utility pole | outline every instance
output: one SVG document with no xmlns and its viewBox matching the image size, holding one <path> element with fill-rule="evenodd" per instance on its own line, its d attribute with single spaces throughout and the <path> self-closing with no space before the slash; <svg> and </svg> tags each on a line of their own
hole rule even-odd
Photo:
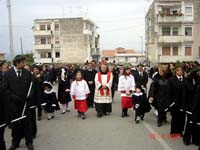
<svg viewBox="0 0 200 150">
<path fill-rule="evenodd" d="M 23 55 L 23 45 L 22 36 L 20 39 L 21 51 L 21 55 Z"/>
<path fill-rule="evenodd" d="M 14 58 L 14 53 L 13 38 L 12 23 L 12 18 L 11 9 L 11 5 L 10 0 L 7 0 L 8 15 L 9 19 L 8 17 L 9 23 L 9 42 L 10 40 L 9 45 L 10 51 L 10 55 L 11 63 Z"/>
<path fill-rule="evenodd" d="M 143 36 L 140 36 L 141 40 L 141 52 L 142 58 L 141 56 L 142 60 L 143 61 L 144 61 L 143 58 Z"/>
</svg>

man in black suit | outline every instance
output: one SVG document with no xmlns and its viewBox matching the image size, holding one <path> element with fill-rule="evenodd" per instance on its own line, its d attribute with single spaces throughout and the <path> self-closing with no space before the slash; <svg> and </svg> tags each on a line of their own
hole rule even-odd
<svg viewBox="0 0 200 150">
<path fill-rule="evenodd" d="M 168 91 L 170 104 L 172 104 L 174 101 L 175 105 L 171 108 L 171 117 L 172 115 L 171 124 L 171 130 L 170 134 L 174 136 L 174 135 L 178 135 L 182 136 L 185 124 L 185 116 L 186 106 L 187 99 L 189 98 L 188 95 L 190 90 L 189 84 L 187 80 L 183 75 L 183 69 L 181 66 L 177 66 L 175 70 L 175 76 L 171 77 L 168 82 Z"/>
<path fill-rule="evenodd" d="M 5 94 L 5 88 L 3 86 L 3 81 L 2 83 L 3 79 L 4 72 L 1 68 L 0 75 L 0 98 L 1 96 L 0 101 L 0 126 L 6 123 L 6 108 L 5 110 L 6 103 L 5 105 L 6 100 L 5 97 L 6 99 L 4 92 Z M 5 126 L 1 126 L 3 127 L 0 127 L 0 150 L 6 150 L 6 144 L 5 146 L 4 136 Z M 0 67 L 2 67 L 0 68 L 4 67 L 4 63 L 2 63 Z"/>
<path fill-rule="evenodd" d="M 11 111 L 12 109 L 12 114 L 11 116 L 13 120 L 22 116 L 22 112 L 24 108 L 25 104 L 27 100 L 27 94 L 32 81 L 32 77 L 31 73 L 23 69 L 23 68 L 25 64 L 25 57 L 21 56 L 16 56 L 14 60 L 13 61 L 14 66 L 8 71 L 5 73 L 4 78 L 4 86 L 6 90 L 6 94 L 9 95 L 9 105 Z M 25 113 L 26 117 L 25 119 L 19 121 L 12 124 L 12 144 L 9 150 L 14 150 L 19 147 L 20 142 L 23 136 L 25 136 L 26 142 L 26 144 L 28 148 L 28 150 L 34 150 L 33 143 L 32 133 L 30 119 L 30 110 L 28 109 L 29 103 L 30 102 L 28 102 Z"/>
<path fill-rule="evenodd" d="M 133 75 L 135 79 L 136 85 L 139 85 L 145 88 L 146 88 L 146 87 L 148 80 L 148 75 L 146 71 L 144 71 L 143 66 L 144 65 L 140 64 L 137 66 L 137 70 L 133 70 L 132 75 Z"/>
<path fill-rule="evenodd" d="M 97 72 L 94 68 L 93 64 L 91 62 L 87 64 L 88 66 L 86 67 L 88 67 L 84 72 L 84 78 L 86 81 L 89 87 L 90 91 L 90 93 L 87 99 L 87 101 L 88 107 L 89 107 L 93 108 L 94 106 L 93 107 L 94 103 L 94 99 L 95 87 L 95 81 L 94 83 L 95 76 Z"/>
</svg>

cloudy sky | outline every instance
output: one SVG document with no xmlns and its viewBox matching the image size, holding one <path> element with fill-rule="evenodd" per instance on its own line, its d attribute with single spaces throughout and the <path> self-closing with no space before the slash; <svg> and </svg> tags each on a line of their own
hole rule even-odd
<svg viewBox="0 0 200 150">
<path fill-rule="evenodd" d="M 25 51 L 31 51 L 33 48 L 33 35 L 32 28 L 34 19 L 45 18 L 77 17 L 86 16 L 93 20 L 99 27 L 98 31 L 101 36 L 100 45 L 101 49 L 113 49 L 117 47 L 123 47 L 129 49 L 134 49 L 141 52 L 141 35 L 144 39 L 145 25 L 145 12 L 148 7 L 148 0 L 11 0 L 12 8 L 13 27 L 14 41 L 14 48 L 15 54 L 20 53 L 20 36 L 23 40 L 23 47 Z M 7 57 L 9 56 L 8 15 L 6 5 L 6 0 L 0 0 L 0 15 L 1 13 L 0 22 L 0 51 L 7 53 Z"/>
</svg>

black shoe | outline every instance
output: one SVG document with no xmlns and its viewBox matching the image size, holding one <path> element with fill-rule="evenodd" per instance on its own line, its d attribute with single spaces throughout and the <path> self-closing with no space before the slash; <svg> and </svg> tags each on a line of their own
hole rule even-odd
<svg viewBox="0 0 200 150">
<path fill-rule="evenodd" d="M 80 118 L 81 117 L 81 113 L 78 113 L 78 117 Z"/>
<path fill-rule="evenodd" d="M 125 115 L 123 111 L 121 115 L 122 118 L 126 116 Z"/>
<path fill-rule="evenodd" d="M 101 112 L 100 114 L 99 112 L 97 115 L 98 118 L 101 118 L 102 116 Z"/>
<path fill-rule="evenodd" d="M 11 147 L 7 150 L 15 150 L 20 146 L 18 145 L 11 145 Z"/>
<path fill-rule="evenodd" d="M 157 127 L 161 127 L 162 126 L 162 122 L 158 122 L 157 125 Z"/>
<path fill-rule="evenodd" d="M 190 141 L 186 139 L 183 138 L 183 141 L 184 145 L 189 146 L 190 145 Z"/>
<path fill-rule="evenodd" d="M 195 141 L 192 141 L 192 144 L 196 146 L 199 146 L 199 142 Z"/>
<path fill-rule="evenodd" d="M 105 116 L 108 114 L 106 112 L 102 114 Z"/>
<path fill-rule="evenodd" d="M 34 150 L 34 146 L 32 144 L 28 144 L 27 146 L 28 150 Z"/>
<path fill-rule="evenodd" d="M 41 117 L 38 117 L 38 121 L 41 121 Z"/>
<path fill-rule="evenodd" d="M 129 114 L 125 114 L 125 117 L 129 117 Z"/>
<path fill-rule="evenodd" d="M 168 123 L 166 119 L 162 121 L 165 123 Z"/>
<path fill-rule="evenodd" d="M 85 120 L 85 114 L 82 114 L 82 115 L 81 119 L 84 120 Z"/>
<path fill-rule="evenodd" d="M 134 121 L 137 123 L 135 124 L 139 124 L 139 120 Z"/>
</svg>

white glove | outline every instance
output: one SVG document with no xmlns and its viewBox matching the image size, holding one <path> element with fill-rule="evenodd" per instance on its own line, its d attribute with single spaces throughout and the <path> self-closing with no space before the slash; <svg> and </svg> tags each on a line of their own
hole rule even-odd
<svg viewBox="0 0 200 150">
<path fill-rule="evenodd" d="M 137 105 L 136 103 L 135 108 L 138 109 L 140 105 L 138 103 Z"/>
<path fill-rule="evenodd" d="M 153 103 L 154 98 L 152 97 L 149 98 L 149 103 Z"/>
</svg>

